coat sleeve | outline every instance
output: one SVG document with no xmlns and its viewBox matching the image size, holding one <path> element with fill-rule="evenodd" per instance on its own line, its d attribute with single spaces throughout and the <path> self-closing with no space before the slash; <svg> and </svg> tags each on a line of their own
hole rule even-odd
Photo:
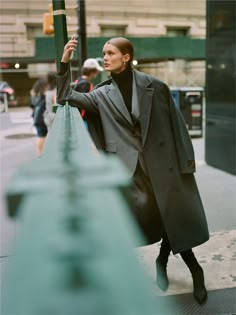
<svg viewBox="0 0 236 315">
<path fill-rule="evenodd" d="M 98 112 L 98 107 L 96 99 L 96 93 L 95 91 L 88 93 L 81 93 L 74 90 L 72 88 L 70 82 L 71 84 L 70 72 L 67 68 L 66 72 L 61 74 L 59 72 L 56 76 L 57 84 L 57 102 L 62 105 L 63 105 L 67 102 L 71 105 L 92 113 L 97 114 Z"/>
<path fill-rule="evenodd" d="M 168 97 L 170 109 L 170 115 L 173 133 L 174 133 L 174 138 L 177 154 L 181 173 L 194 173 L 196 170 L 195 165 L 195 161 L 193 145 L 183 117 L 179 109 L 173 100 L 170 90 L 167 87 L 168 91 Z"/>
</svg>

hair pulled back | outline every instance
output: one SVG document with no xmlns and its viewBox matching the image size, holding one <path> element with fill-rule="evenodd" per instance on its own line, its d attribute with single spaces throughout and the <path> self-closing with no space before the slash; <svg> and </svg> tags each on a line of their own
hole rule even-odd
<svg viewBox="0 0 236 315">
<path fill-rule="evenodd" d="M 118 48 L 123 55 L 128 54 L 129 54 L 130 58 L 130 59 L 127 63 L 127 65 L 131 67 L 134 55 L 134 49 L 132 44 L 127 38 L 121 37 L 115 37 L 110 39 L 105 43 L 107 44 L 111 44 Z"/>
</svg>

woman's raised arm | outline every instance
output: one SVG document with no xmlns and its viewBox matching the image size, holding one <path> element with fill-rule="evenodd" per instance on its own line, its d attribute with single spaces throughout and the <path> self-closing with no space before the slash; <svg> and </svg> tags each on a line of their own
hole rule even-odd
<svg viewBox="0 0 236 315">
<path fill-rule="evenodd" d="M 86 110 L 87 112 L 91 112 L 98 113 L 98 107 L 96 103 L 95 98 L 94 92 L 86 93 L 80 93 L 72 89 L 71 84 L 71 78 L 69 68 L 69 62 L 72 57 L 75 50 L 76 50 L 78 42 L 73 36 L 64 47 L 63 54 L 61 59 L 60 70 L 56 75 L 57 83 L 57 100 L 59 104 L 64 105 L 68 101 L 70 105 Z"/>
<path fill-rule="evenodd" d="M 75 38 L 75 36 L 72 36 L 72 37 L 64 47 L 63 53 L 62 57 L 61 62 L 66 63 L 68 63 L 73 56 L 73 54 L 76 50 L 78 42 Z"/>
</svg>

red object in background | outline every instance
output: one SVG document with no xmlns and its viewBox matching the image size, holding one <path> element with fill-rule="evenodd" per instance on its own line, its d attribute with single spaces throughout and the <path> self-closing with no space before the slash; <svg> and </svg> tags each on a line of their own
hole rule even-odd
<svg viewBox="0 0 236 315">
<path fill-rule="evenodd" d="M 196 117 L 200 117 L 201 115 L 201 111 L 199 110 L 192 110 L 191 114 L 192 112 L 192 116 Z"/>
<path fill-rule="evenodd" d="M 7 63 L 0 63 L 0 68 L 3 69 L 8 69 L 9 68 L 9 64 Z"/>
</svg>

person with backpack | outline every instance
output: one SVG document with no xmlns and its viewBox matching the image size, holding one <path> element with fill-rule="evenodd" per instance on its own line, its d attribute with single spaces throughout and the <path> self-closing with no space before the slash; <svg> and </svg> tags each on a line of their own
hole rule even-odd
<svg viewBox="0 0 236 315">
<path fill-rule="evenodd" d="M 31 90 L 30 95 L 30 107 L 32 108 L 33 112 L 32 111 L 33 122 L 36 129 L 37 135 L 36 145 L 37 155 L 41 156 L 43 148 L 48 131 L 46 124 L 45 126 L 44 118 L 44 114 L 46 107 L 46 103 L 45 94 L 47 86 L 47 78 L 43 77 L 37 80 L 34 84 Z"/>
<path fill-rule="evenodd" d="M 84 61 L 81 71 L 82 74 L 80 78 L 74 82 L 74 90 L 78 92 L 85 93 L 92 91 L 93 87 L 93 83 L 91 82 L 94 78 L 95 80 L 99 74 L 99 73 L 103 71 L 103 69 L 95 58 L 89 58 Z M 81 115 L 85 122 L 86 124 L 86 117 L 85 110 L 80 110 Z"/>
</svg>

